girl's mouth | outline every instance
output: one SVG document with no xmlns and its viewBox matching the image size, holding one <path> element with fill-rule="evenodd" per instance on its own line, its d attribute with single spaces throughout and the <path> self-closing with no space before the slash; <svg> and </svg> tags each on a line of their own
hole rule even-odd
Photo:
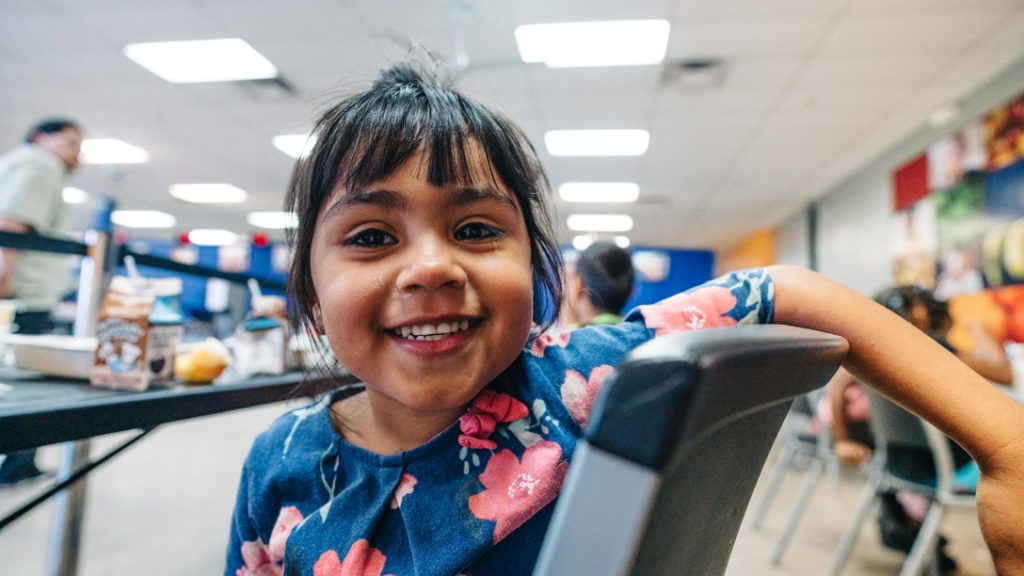
<svg viewBox="0 0 1024 576">
<path fill-rule="evenodd" d="M 460 320 L 462 321 L 441 322 L 432 324 L 428 323 L 404 326 L 389 331 L 395 336 L 406 340 L 427 341 L 436 341 L 468 330 L 472 324 L 469 320 Z"/>
</svg>

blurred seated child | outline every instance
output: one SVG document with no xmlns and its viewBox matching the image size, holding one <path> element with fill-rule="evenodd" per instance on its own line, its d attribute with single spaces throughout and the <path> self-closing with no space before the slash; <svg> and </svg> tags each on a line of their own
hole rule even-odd
<svg viewBox="0 0 1024 576">
<path fill-rule="evenodd" d="M 882 291 L 875 299 L 944 346 L 980 375 L 998 384 L 1009 385 L 1012 380 L 1011 364 L 1002 347 L 983 327 L 976 323 L 969 326 L 976 346 L 968 351 L 958 350 L 947 342 L 947 335 L 952 325 L 947 303 L 938 300 L 928 291 L 916 286 L 899 286 Z M 870 458 L 874 444 L 868 421 L 870 413 L 868 396 L 860 383 L 847 370 L 841 369 L 829 384 L 830 395 L 824 397 L 818 411 L 824 424 L 832 423 L 835 455 L 846 465 L 860 465 Z M 878 521 L 882 542 L 889 548 L 908 552 L 916 538 L 927 504 L 915 495 L 892 492 L 881 495 Z M 901 477 L 926 481 L 934 476 L 934 464 L 930 453 L 899 446 L 890 446 L 887 451 L 886 467 Z M 950 442 L 959 481 L 968 487 L 976 487 L 978 476 L 977 466 L 958 444 Z M 940 550 L 940 567 L 945 573 L 955 570 L 956 562 Z"/>
<path fill-rule="evenodd" d="M 565 303 L 562 312 L 561 325 L 567 329 L 586 325 L 617 324 L 623 320 L 621 312 L 632 292 L 634 280 L 634 270 L 629 252 L 610 242 L 601 241 L 593 243 L 581 253 L 572 272 L 566 275 Z"/>
</svg>

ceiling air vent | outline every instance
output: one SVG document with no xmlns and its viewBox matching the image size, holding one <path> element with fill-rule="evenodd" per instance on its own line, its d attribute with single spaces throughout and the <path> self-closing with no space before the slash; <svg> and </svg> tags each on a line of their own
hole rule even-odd
<svg viewBox="0 0 1024 576">
<path fill-rule="evenodd" d="M 725 62 L 719 58 L 688 58 L 667 61 L 664 66 L 662 77 L 662 84 L 687 90 L 699 90 L 717 87 L 724 81 L 725 71 Z"/>
<path fill-rule="evenodd" d="M 272 78 L 237 81 L 233 83 L 251 100 L 256 101 L 282 101 L 297 97 L 299 96 L 298 92 L 293 84 L 292 84 L 280 74 Z"/>
</svg>

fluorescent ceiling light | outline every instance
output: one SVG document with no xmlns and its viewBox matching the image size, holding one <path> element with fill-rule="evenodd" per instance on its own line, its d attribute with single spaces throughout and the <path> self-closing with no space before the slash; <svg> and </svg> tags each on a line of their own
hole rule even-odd
<svg viewBox="0 0 1024 576">
<path fill-rule="evenodd" d="M 649 133 L 645 130 L 629 129 L 617 130 L 555 130 L 546 132 L 544 138 L 548 152 L 555 156 L 638 156 L 646 153 L 649 143 Z"/>
<path fill-rule="evenodd" d="M 62 198 L 65 203 L 72 204 L 83 204 L 89 201 L 89 194 L 86 192 L 80 189 L 72 187 L 64 187 L 62 193 Z"/>
<path fill-rule="evenodd" d="M 578 251 L 582 251 L 589 247 L 594 241 L 593 235 L 587 234 L 581 234 L 573 237 L 572 242 L 573 247 Z"/>
<path fill-rule="evenodd" d="M 631 244 L 630 240 L 627 236 L 621 235 L 617 235 L 614 239 L 615 244 L 624 249 L 628 248 Z"/>
<path fill-rule="evenodd" d="M 214 203 L 238 203 L 245 202 L 248 198 L 248 194 L 242 189 L 226 183 L 197 183 L 193 184 L 175 184 L 170 186 L 169 194 L 185 202 L 205 204 Z"/>
<path fill-rule="evenodd" d="M 296 214 L 292 212 L 252 212 L 247 215 L 247 221 L 252 225 L 260 228 L 271 229 L 295 228 L 298 224 L 298 219 Z"/>
<path fill-rule="evenodd" d="M 630 21 L 579 22 L 573 23 L 523 25 L 515 28 L 515 36 L 522 61 L 529 63 L 543 62 L 549 67 L 578 67 L 644 65 L 658 64 L 664 60 L 670 31 L 670 23 L 664 20 L 634 20 Z"/>
<path fill-rule="evenodd" d="M 85 164 L 129 164 L 146 163 L 151 159 L 149 153 L 142 149 L 115 138 L 92 138 L 83 140 L 81 148 L 81 161 Z"/>
<path fill-rule="evenodd" d="M 567 202 L 621 203 L 628 202 L 635 202 L 639 194 L 639 186 L 635 183 L 626 183 L 571 182 L 559 185 L 559 194 L 562 199 Z"/>
<path fill-rule="evenodd" d="M 567 225 L 569 229 L 575 231 L 598 232 L 626 232 L 633 228 L 633 221 L 631 217 L 627 215 L 604 215 L 582 214 L 576 214 L 568 216 Z"/>
<path fill-rule="evenodd" d="M 235 244 L 238 240 L 238 235 L 227 230 L 219 229 L 196 229 L 188 232 L 188 239 L 191 244 L 202 246 L 226 246 Z"/>
<path fill-rule="evenodd" d="M 272 145 L 280 151 L 293 158 L 298 159 L 307 155 L 316 143 L 316 137 L 306 134 L 294 134 L 292 135 L 277 135 L 272 138 Z"/>
<path fill-rule="evenodd" d="M 123 227 L 136 228 L 170 228 L 176 225 L 176 220 L 174 216 L 163 212 L 148 210 L 116 210 L 111 214 L 111 219 L 113 223 Z"/>
<path fill-rule="evenodd" d="M 277 68 L 245 41 L 238 38 L 189 41 L 157 42 L 126 45 L 123 52 L 129 58 L 166 81 L 176 83 L 216 82 L 274 78 L 278 76 Z"/>
</svg>

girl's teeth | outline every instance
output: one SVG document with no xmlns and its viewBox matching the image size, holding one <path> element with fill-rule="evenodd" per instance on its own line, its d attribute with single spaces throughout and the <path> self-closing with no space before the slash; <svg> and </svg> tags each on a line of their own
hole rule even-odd
<svg viewBox="0 0 1024 576">
<path fill-rule="evenodd" d="M 424 340 L 436 340 L 448 335 L 456 333 L 464 330 L 468 330 L 470 322 L 465 320 L 446 323 L 417 325 L 411 326 L 405 326 L 395 329 L 396 334 L 402 338 Z"/>
</svg>

